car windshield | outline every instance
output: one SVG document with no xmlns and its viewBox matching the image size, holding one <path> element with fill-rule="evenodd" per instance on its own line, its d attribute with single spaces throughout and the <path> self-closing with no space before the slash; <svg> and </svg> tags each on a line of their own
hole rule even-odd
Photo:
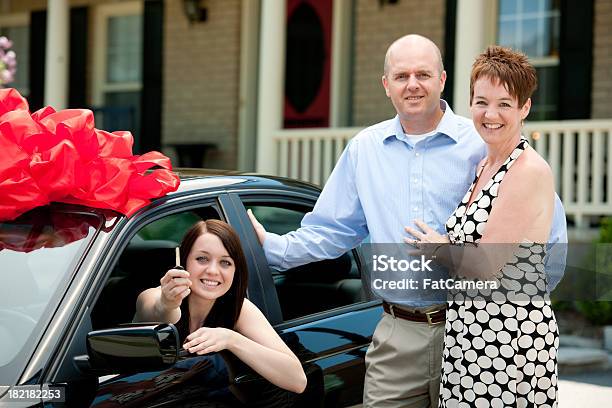
<svg viewBox="0 0 612 408">
<path fill-rule="evenodd" d="M 63 289 L 69 280 L 84 250 L 102 224 L 103 218 L 95 214 L 59 206 L 46 206 L 31 211 L 12 221 L 0 221 L 0 346 L 0 371 L 9 370 L 19 354 L 26 346 L 36 340 L 36 334 L 43 330 L 45 323 L 42 318 L 59 297 L 55 294 L 58 290 Z"/>
</svg>

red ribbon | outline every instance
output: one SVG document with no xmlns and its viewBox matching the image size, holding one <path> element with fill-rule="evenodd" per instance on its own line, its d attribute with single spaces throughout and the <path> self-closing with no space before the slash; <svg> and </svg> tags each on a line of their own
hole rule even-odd
<svg viewBox="0 0 612 408">
<path fill-rule="evenodd" d="M 132 155 L 133 138 L 130 132 L 122 131 L 108 132 L 94 128 L 94 117 L 89 109 L 68 109 L 56 111 L 49 106 L 30 114 L 27 101 L 14 89 L 0 89 L 0 220 L 12 219 L 33 208 L 55 202 L 80 204 L 98 208 L 111 209 L 129 216 L 148 204 L 150 200 L 176 190 L 180 182 L 178 176 L 173 173 L 170 159 L 155 150 L 139 156 Z M 154 168 L 148 175 L 144 173 Z"/>
</svg>

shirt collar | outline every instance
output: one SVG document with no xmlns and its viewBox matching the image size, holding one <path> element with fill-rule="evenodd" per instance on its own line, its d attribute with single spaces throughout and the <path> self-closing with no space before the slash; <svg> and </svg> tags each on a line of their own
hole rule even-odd
<svg viewBox="0 0 612 408">
<path fill-rule="evenodd" d="M 459 139 L 458 122 L 455 115 L 447 102 L 441 99 L 440 101 L 440 105 L 444 112 L 443 116 L 438 124 L 436 128 L 436 135 L 439 134 L 447 136 L 457 143 Z M 406 141 L 406 137 L 399 118 L 399 114 L 392 119 L 384 132 L 382 142 L 384 143 L 391 138 L 394 137 L 399 140 Z"/>
</svg>

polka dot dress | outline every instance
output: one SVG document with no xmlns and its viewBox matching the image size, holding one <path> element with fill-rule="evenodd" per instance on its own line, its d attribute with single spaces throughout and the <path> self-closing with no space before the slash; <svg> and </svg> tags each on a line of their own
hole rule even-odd
<svg viewBox="0 0 612 408">
<path fill-rule="evenodd" d="M 546 278 L 543 259 L 546 250 L 543 245 L 528 243 L 519 246 L 510 262 L 505 265 L 498 275 L 501 287 L 497 290 L 487 289 L 450 292 L 446 324 L 439 407 L 494 407 L 536 407 L 540 408 L 557 407 L 557 354 L 559 339 L 555 318 L 546 289 Z M 446 225 L 451 243 L 478 243 L 483 233 L 501 183 L 505 174 L 528 145 L 523 138 L 510 156 L 478 195 L 472 204 L 467 208 L 470 197 L 481 171 Z"/>
</svg>

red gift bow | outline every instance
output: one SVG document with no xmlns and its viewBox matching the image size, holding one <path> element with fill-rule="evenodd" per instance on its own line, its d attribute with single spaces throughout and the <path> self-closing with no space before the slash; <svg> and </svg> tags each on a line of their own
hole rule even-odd
<svg viewBox="0 0 612 408">
<path fill-rule="evenodd" d="M 101 226 L 102 220 L 98 217 L 88 213 L 70 213 L 68 217 L 65 212 L 53 210 L 51 206 L 36 208 L 9 224 L 3 224 L 0 228 L 0 252 L 4 249 L 22 252 L 31 252 L 41 248 L 51 248 L 60 247 L 82 239 L 89 235 L 91 230 L 100 228 L 105 231 L 110 231 L 114 223 Z M 112 217 L 111 211 L 103 210 L 108 212 L 107 217 Z"/>
<path fill-rule="evenodd" d="M 180 179 L 173 172 L 169 158 L 155 151 L 138 156 L 132 155 L 133 138 L 130 132 L 122 131 L 108 132 L 94 128 L 93 112 L 85 109 L 68 109 L 57 111 L 50 107 L 46 107 L 30 115 L 27 102 L 15 89 L 0 89 L 0 220 L 10 220 L 33 208 L 46 205 L 51 202 L 61 202 L 86 205 L 97 208 L 112 209 L 129 217 L 152 200 L 178 189 Z M 148 175 L 144 173 L 154 168 Z"/>
</svg>

